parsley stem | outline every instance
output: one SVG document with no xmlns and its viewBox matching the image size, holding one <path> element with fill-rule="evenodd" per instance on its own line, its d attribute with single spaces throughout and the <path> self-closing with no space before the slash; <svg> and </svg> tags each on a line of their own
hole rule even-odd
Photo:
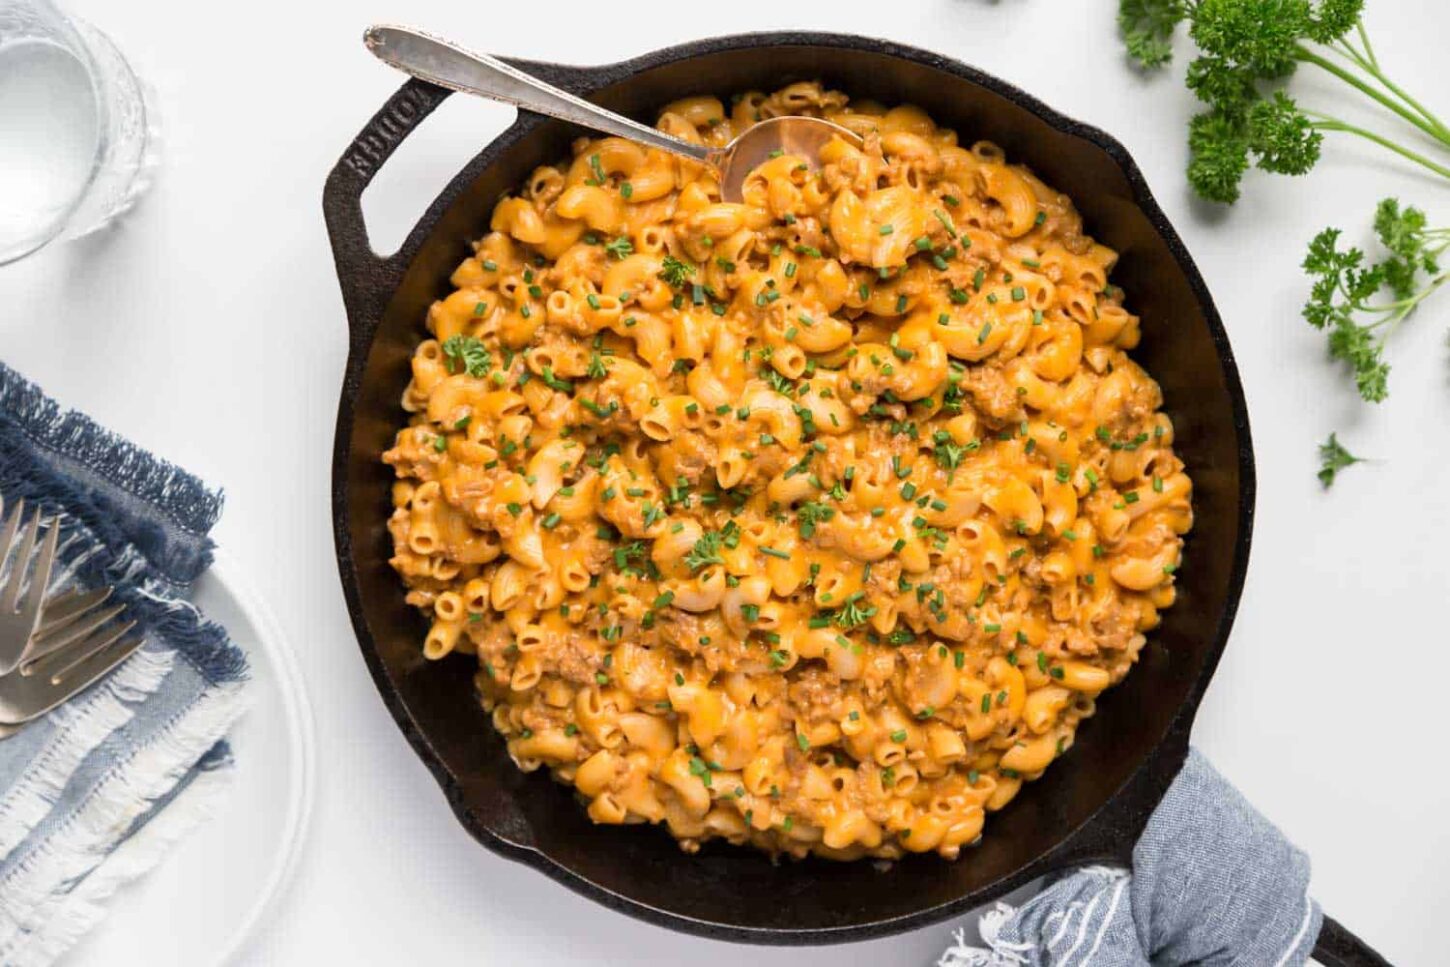
<svg viewBox="0 0 1450 967">
<path fill-rule="evenodd" d="M 1379 66 L 1378 60 L 1366 31 L 1365 30 L 1362 19 L 1357 19 L 1355 25 L 1356 31 L 1364 47 L 1364 55 L 1368 62 L 1374 69 L 1378 70 Z M 1342 41 L 1346 47 L 1350 46 L 1347 41 Z"/>
<path fill-rule="evenodd" d="M 1431 137 L 1450 147 L 1450 132 L 1446 131 L 1443 124 L 1436 119 L 1418 115 L 1405 106 L 1372 87 L 1356 74 L 1300 45 L 1295 52 L 1297 60 L 1314 65 L 1342 80 L 1392 111 Z M 1372 138 L 1387 146 L 1393 146 L 1390 142 Z M 1346 126 L 1345 130 L 1359 131 Z M 1402 151 L 1408 157 L 1417 157 Z M 1446 169 L 1438 169 L 1443 174 Z M 1306 110 L 1306 114 L 1313 113 Z"/>
<path fill-rule="evenodd" d="M 1450 272 L 1446 272 L 1431 280 L 1424 288 L 1408 298 L 1403 299 L 1380 306 L 1373 307 L 1375 311 L 1396 310 L 1391 320 L 1397 322 L 1407 317 L 1418 305 L 1422 301 L 1450 279 Z"/>
<path fill-rule="evenodd" d="M 1361 21 L 1356 21 L 1356 28 L 1365 49 L 1363 54 L 1344 38 L 1328 45 L 1329 49 L 1349 59 L 1415 111 L 1426 121 L 1440 132 L 1440 140 L 1450 139 L 1450 129 L 1437 117 L 1410 95 L 1391 81 L 1381 70 Z"/>
<path fill-rule="evenodd" d="M 1380 145 L 1450 180 L 1450 169 L 1434 162 L 1420 154 L 1367 130 L 1309 110 L 1303 110 L 1304 114 L 1312 119 L 1312 126 L 1316 129 L 1324 131 L 1337 131 L 1355 134 Z"/>
</svg>

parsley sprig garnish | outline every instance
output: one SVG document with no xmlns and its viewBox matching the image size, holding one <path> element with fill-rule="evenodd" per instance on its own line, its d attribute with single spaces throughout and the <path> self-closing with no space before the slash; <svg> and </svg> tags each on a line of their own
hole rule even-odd
<svg viewBox="0 0 1450 967">
<path fill-rule="evenodd" d="M 1259 85 L 1284 81 L 1302 64 L 1310 64 L 1382 106 L 1450 152 L 1450 127 L 1387 77 L 1361 20 L 1363 0 L 1119 0 L 1118 23 L 1130 58 L 1146 68 L 1157 67 L 1169 62 L 1173 29 L 1185 19 L 1199 54 L 1187 70 L 1186 85 L 1209 107 L 1190 122 L 1188 179 L 1196 192 L 1208 200 L 1230 203 L 1237 199 L 1243 177 L 1251 163 L 1264 170 L 1288 174 L 1304 174 L 1319 160 L 1324 132 L 1342 132 L 1362 137 L 1450 180 L 1450 167 L 1383 135 L 1316 110 L 1304 108 L 1282 90 L 1267 92 Z"/>
<path fill-rule="evenodd" d="M 492 367 L 492 355 L 476 336 L 454 335 L 443 342 L 442 348 L 449 371 L 453 373 L 464 372 L 473 377 L 481 378 L 487 375 Z"/>
<path fill-rule="evenodd" d="M 666 255 L 662 261 L 659 277 L 672 287 L 677 288 L 685 284 L 687 278 L 695 272 L 695 267 L 689 263 L 682 261 L 671 255 Z"/>
<path fill-rule="evenodd" d="M 620 261 L 634 252 L 631 240 L 626 236 L 619 236 L 604 244 L 604 248 L 609 255 Z"/>
<path fill-rule="evenodd" d="M 1146 68 L 1159 67 L 1171 61 L 1173 32 L 1185 15 L 1185 0 L 1120 0 L 1117 19 L 1120 33 L 1131 59 Z"/>
<path fill-rule="evenodd" d="M 934 444 L 933 454 L 937 463 L 942 469 L 953 471 L 961 464 L 965 455 L 969 450 L 968 446 L 955 444 L 948 432 L 939 430 L 934 433 Z"/>
<path fill-rule="evenodd" d="M 684 560 L 687 566 L 693 571 L 697 571 L 711 565 L 723 564 L 724 560 L 719 553 L 722 541 L 722 535 L 718 532 L 711 531 L 703 534 L 694 544 L 689 552 L 685 556 Z"/>
<path fill-rule="evenodd" d="M 1319 452 L 1321 467 L 1317 475 L 1325 490 L 1331 487 L 1335 480 L 1338 472 L 1356 463 L 1363 462 L 1364 458 L 1353 455 L 1337 441 L 1337 434 L 1332 432 L 1326 441 L 1319 446 Z"/>
<path fill-rule="evenodd" d="M 866 623 L 877 611 L 876 607 L 863 605 L 864 592 L 858 591 L 850 596 L 842 606 L 832 616 L 832 620 L 836 626 L 844 630 L 850 630 Z"/>
<path fill-rule="evenodd" d="M 1339 250 L 1340 230 L 1329 227 L 1315 236 L 1302 266 L 1315 280 L 1302 316 L 1315 328 L 1327 331 L 1330 356 L 1350 364 L 1359 393 L 1367 401 L 1378 402 L 1386 398 L 1389 367 L 1382 356 L 1387 335 L 1450 277 L 1450 272 L 1441 272 L 1437 259 L 1450 245 L 1450 229 L 1428 229 L 1424 213 L 1413 207 L 1401 208 L 1393 197 L 1380 201 L 1374 220 L 1374 232 L 1389 255 L 1373 264 L 1357 246 Z M 1389 290 L 1390 300 L 1371 301 L 1383 290 Z"/>
<path fill-rule="evenodd" d="M 801 504 L 797 509 L 797 520 L 801 537 L 808 539 L 814 536 L 817 526 L 820 522 L 832 520 L 836 513 L 835 509 L 817 501 L 808 501 Z"/>
</svg>

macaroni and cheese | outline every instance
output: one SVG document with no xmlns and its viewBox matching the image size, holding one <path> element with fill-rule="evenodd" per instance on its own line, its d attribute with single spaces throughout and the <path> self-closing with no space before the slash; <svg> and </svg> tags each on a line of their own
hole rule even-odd
<svg viewBox="0 0 1450 967">
<path fill-rule="evenodd" d="M 452 275 L 454 291 L 431 307 L 402 403 L 410 419 L 384 458 L 397 472 L 390 529 L 409 602 L 431 617 L 424 655 L 476 655 L 479 696 L 520 769 L 547 768 L 578 791 L 596 823 L 664 823 L 688 851 L 713 837 L 783 853 L 848 859 L 933 851 L 951 859 L 980 836 L 984 821 L 1067 750 L 1099 694 L 1126 674 L 1175 593 L 1174 574 L 1191 520 L 1190 487 L 1156 383 L 1125 354 L 1139 341 L 1139 325 L 1108 278 L 1116 253 L 1086 237 L 1072 204 L 985 140 L 966 147 L 919 109 L 858 102 L 809 82 L 766 95 L 691 98 L 666 106 L 658 127 L 685 140 L 721 145 L 759 119 L 784 114 L 822 115 L 860 134 L 864 148 L 833 141 L 816 169 L 785 153 L 752 172 L 741 204 L 722 204 L 710 169 L 618 138 L 579 139 L 569 162 L 537 168 L 519 193 L 497 203 L 488 232 Z"/>
</svg>

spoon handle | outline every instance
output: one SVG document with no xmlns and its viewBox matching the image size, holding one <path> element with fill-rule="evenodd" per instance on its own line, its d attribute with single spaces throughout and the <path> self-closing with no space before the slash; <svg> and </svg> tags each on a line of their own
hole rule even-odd
<svg viewBox="0 0 1450 967">
<path fill-rule="evenodd" d="M 710 149 L 675 138 L 604 109 L 546 83 L 488 55 L 471 52 L 409 28 L 375 24 L 364 33 L 364 43 L 373 54 L 386 63 L 421 80 L 461 92 L 479 95 L 671 152 L 698 161 L 709 161 Z"/>
</svg>

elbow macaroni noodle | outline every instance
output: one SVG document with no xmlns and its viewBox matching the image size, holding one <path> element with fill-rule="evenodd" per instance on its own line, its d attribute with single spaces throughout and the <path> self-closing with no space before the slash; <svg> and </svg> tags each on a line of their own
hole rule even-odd
<svg viewBox="0 0 1450 967">
<path fill-rule="evenodd" d="M 1140 332 L 1108 277 L 1116 254 L 1086 236 L 1072 204 L 986 141 L 965 147 L 918 109 L 854 102 L 811 82 L 768 95 L 680 100 L 664 109 L 659 128 L 690 140 L 722 145 L 757 119 L 783 114 L 823 115 L 861 134 L 865 149 L 832 142 L 817 173 L 789 153 L 767 161 L 748 178 L 744 204 L 722 204 L 712 171 L 617 138 L 576 141 L 570 162 L 542 168 L 494 210 L 489 230 L 451 277 L 456 291 L 432 306 L 402 402 L 410 420 L 384 458 L 397 472 L 390 529 L 410 602 L 432 617 L 424 655 L 474 654 L 481 700 L 521 769 L 547 768 L 578 791 L 596 823 L 664 823 L 690 852 L 712 837 L 796 856 L 887 857 L 930 850 L 950 859 L 979 838 L 985 820 L 1068 748 L 1099 694 L 1126 674 L 1175 593 L 1173 574 L 1192 518 L 1190 487 L 1156 383 L 1127 356 Z"/>
</svg>

